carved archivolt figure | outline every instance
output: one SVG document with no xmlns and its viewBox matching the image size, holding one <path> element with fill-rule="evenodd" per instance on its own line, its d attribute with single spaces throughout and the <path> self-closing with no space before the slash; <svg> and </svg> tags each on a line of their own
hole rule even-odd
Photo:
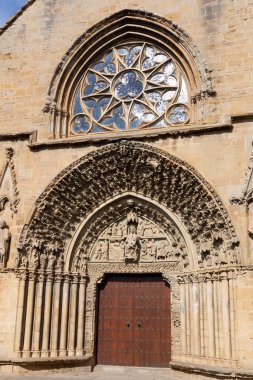
<svg viewBox="0 0 253 380">
<path fill-rule="evenodd" d="M 11 233 L 9 232 L 9 228 L 4 220 L 3 220 L 1 221 L 0 222 L 0 265 L 5 268 L 7 265 L 8 260 L 9 256 L 10 245 L 11 237 Z"/>
</svg>

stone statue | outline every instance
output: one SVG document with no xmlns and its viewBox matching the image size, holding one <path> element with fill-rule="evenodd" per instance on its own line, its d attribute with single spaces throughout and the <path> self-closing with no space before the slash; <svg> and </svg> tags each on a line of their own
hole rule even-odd
<svg viewBox="0 0 253 380">
<path fill-rule="evenodd" d="M 75 257 L 74 261 L 74 265 L 73 265 L 75 273 L 76 271 L 77 273 L 80 268 L 81 258 L 80 251 Z"/>
<path fill-rule="evenodd" d="M 45 252 L 42 252 L 40 256 L 40 265 L 41 269 L 45 270 L 47 266 L 47 256 Z"/>
<path fill-rule="evenodd" d="M 48 258 L 48 269 L 54 270 L 57 262 L 57 260 L 56 256 L 52 253 L 51 253 Z"/>
<path fill-rule="evenodd" d="M 61 270 L 62 272 L 64 269 L 64 256 L 65 255 L 61 254 L 58 259 L 57 264 L 57 269 Z"/>
<path fill-rule="evenodd" d="M 11 237 L 11 233 L 9 232 L 9 228 L 4 220 L 3 220 L 1 221 L 0 222 L 0 265 L 5 268 L 7 265 L 8 260 L 9 258 L 9 254 Z"/>
<path fill-rule="evenodd" d="M 136 226 L 132 225 L 130 225 L 128 229 L 128 234 L 126 238 L 125 245 L 125 260 L 136 261 L 137 261 L 139 257 L 140 245 L 139 238 L 137 234 L 137 231 Z"/>
</svg>

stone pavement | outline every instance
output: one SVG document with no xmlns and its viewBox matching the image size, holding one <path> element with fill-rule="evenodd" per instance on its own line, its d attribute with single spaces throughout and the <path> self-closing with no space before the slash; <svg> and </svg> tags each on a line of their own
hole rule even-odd
<svg viewBox="0 0 253 380">
<path fill-rule="evenodd" d="M 78 372 L 54 373 L 48 373 L 48 372 L 44 374 L 40 373 L 32 374 L 14 374 L 0 373 L 0 380 L 22 380 L 20 379 L 29 380 L 82 380 L 148 380 L 182 380 L 182 378 L 172 375 L 169 369 L 156 369 L 148 368 L 150 369 L 143 368 L 115 367 L 111 367 L 107 367 L 97 368 L 92 373 L 88 372 L 76 373 Z M 190 374 L 189 377 L 190 380 Z"/>
</svg>

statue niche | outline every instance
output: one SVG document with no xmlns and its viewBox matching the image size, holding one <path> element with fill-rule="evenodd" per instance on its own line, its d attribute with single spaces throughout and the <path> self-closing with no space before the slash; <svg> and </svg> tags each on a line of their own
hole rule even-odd
<svg viewBox="0 0 253 380">
<path fill-rule="evenodd" d="M 90 262 L 106 262 L 110 261 L 119 262 L 146 262 L 161 261 L 165 260 L 170 261 L 177 260 L 173 252 L 172 244 L 169 239 L 161 230 L 157 225 L 144 217 L 138 216 L 132 204 L 130 204 L 130 210 L 123 218 L 111 224 L 99 237 L 92 250 L 90 258 Z"/>
</svg>

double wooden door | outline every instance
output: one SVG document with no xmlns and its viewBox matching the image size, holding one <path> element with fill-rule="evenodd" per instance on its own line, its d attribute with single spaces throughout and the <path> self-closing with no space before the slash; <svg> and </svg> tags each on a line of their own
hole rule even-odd
<svg viewBox="0 0 253 380">
<path fill-rule="evenodd" d="M 170 290 L 160 276 L 150 275 L 145 276 L 139 275 L 121 275 L 117 276 L 112 275 L 107 277 L 106 281 L 100 286 L 99 293 L 98 327 L 97 338 L 97 363 L 111 365 L 145 366 L 156 367 L 168 367 L 170 362 L 171 354 L 170 302 Z"/>
</svg>

